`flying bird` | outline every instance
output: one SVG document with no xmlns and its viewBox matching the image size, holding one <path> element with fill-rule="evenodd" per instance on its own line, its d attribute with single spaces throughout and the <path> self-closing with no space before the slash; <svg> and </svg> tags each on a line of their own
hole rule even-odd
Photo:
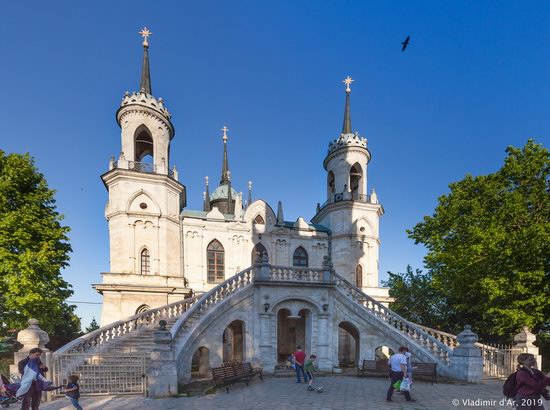
<svg viewBox="0 0 550 410">
<path fill-rule="evenodd" d="M 410 40 L 410 34 L 405 40 L 405 41 L 401 43 L 402 45 L 402 51 L 403 53 L 409 44 Z"/>
</svg>

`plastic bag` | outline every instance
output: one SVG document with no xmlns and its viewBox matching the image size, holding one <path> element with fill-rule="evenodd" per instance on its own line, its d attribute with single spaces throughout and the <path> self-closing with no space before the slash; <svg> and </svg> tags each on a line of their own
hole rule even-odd
<svg viewBox="0 0 550 410">
<path fill-rule="evenodd" d="M 397 380 L 399 381 L 396 381 L 393 385 L 394 388 L 398 390 L 399 390 L 402 382 L 402 380 Z"/>
<path fill-rule="evenodd" d="M 411 384 L 411 380 L 407 377 L 402 380 L 400 388 L 401 391 L 410 391 Z"/>
</svg>

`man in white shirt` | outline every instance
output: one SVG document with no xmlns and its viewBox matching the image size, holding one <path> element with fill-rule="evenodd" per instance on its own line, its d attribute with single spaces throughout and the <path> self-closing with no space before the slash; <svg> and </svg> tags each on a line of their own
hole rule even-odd
<svg viewBox="0 0 550 410">
<path fill-rule="evenodd" d="M 390 379 L 391 379 L 389 388 L 387 392 L 387 401 L 393 401 L 392 396 L 394 389 L 394 384 L 398 381 L 403 379 L 407 374 L 407 358 L 405 353 L 409 351 L 407 347 L 401 346 L 398 353 L 390 357 L 388 364 L 390 367 Z M 404 394 L 407 401 L 413 402 L 417 400 L 412 399 L 408 391 L 403 391 Z"/>
</svg>

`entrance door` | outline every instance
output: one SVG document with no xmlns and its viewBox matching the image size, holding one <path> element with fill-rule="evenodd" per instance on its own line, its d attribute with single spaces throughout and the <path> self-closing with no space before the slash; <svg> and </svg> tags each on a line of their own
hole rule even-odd
<svg viewBox="0 0 550 410">
<path fill-rule="evenodd" d="M 277 315 L 277 362 L 282 364 L 288 357 L 288 356 L 296 351 L 299 345 L 309 356 L 310 342 L 309 344 L 311 316 L 310 311 L 306 309 L 302 309 L 297 316 L 292 316 L 288 309 L 280 309 Z"/>
</svg>

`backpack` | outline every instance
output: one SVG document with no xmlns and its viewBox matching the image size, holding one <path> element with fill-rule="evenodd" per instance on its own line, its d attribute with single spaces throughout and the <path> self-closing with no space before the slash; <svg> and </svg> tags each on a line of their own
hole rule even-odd
<svg viewBox="0 0 550 410">
<path fill-rule="evenodd" d="M 515 398 L 520 387 L 517 383 L 517 379 L 516 376 L 519 371 L 527 371 L 526 369 L 522 368 L 519 369 L 519 370 L 509 375 L 505 382 L 503 386 L 503 394 L 508 398 Z"/>
<path fill-rule="evenodd" d="M 503 394 L 508 398 L 514 398 L 517 394 L 518 389 L 516 376 L 517 372 L 517 371 L 508 376 L 503 386 Z"/>
</svg>

